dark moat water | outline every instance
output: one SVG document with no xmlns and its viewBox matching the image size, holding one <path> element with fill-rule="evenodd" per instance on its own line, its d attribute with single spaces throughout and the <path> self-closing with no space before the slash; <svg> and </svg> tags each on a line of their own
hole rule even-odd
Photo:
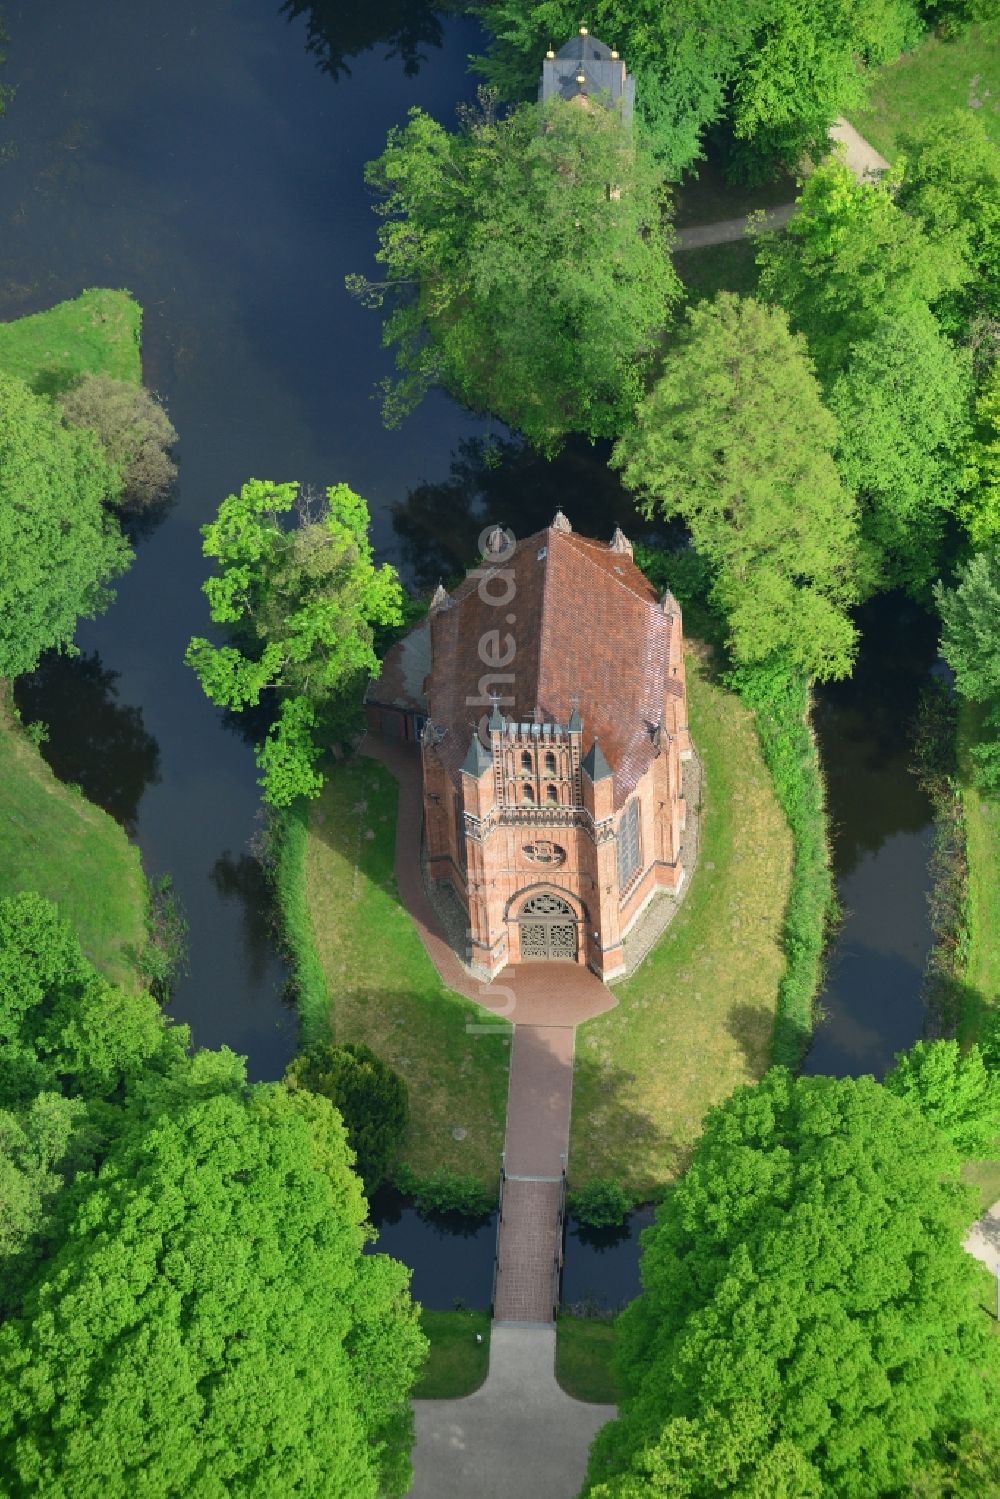
<svg viewBox="0 0 1000 1499">
<path fill-rule="evenodd" d="M 80 658 L 49 661 L 18 693 L 24 712 L 51 726 L 46 753 L 57 773 L 107 808 L 139 843 L 148 874 L 171 873 L 190 922 L 190 969 L 171 1006 L 203 1046 L 227 1045 L 248 1056 L 251 1078 L 279 1077 L 295 1043 L 294 1015 L 283 1002 L 284 968 L 273 946 L 265 887 L 249 848 L 261 807 L 251 749 L 207 701 L 182 659 L 188 638 L 207 627 L 199 530 L 224 496 L 251 475 L 323 485 L 345 479 L 370 501 L 376 549 L 422 584 L 462 570 L 487 519 L 525 533 L 547 522 L 560 504 L 583 532 L 642 531 L 599 449 L 576 443 L 551 466 L 526 455 L 506 434 L 435 393 L 398 432 L 385 431 L 371 391 L 392 363 L 380 346 L 378 318 L 345 295 L 344 273 L 371 270 L 376 230 L 362 168 L 415 103 L 450 123 L 456 103 L 474 94 L 465 59 L 481 38 L 469 21 L 440 17 L 422 0 L 355 4 L 270 0 L 92 0 L 8 0 L 3 12 L 10 38 L 5 79 L 19 90 L 0 131 L 0 318 L 19 317 L 93 286 L 128 286 L 144 307 L 144 378 L 164 396 L 181 437 L 177 503 L 139 540 L 136 561 L 108 614 L 79 628 Z M 908 773 L 904 728 L 934 652 L 926 620 L 886 604 L 874 614 L 855 681 L 823 693 L 816 720 L 830 783 L 838 876 L 847 916 L 833 955 L 825 1000 L 830 1020 L 815 1036 L 809 1071 L 879 1072 L 920 1030 L 919 974 L 927 944 L 925 891 L 930 812 Z M 384 1247 L 415 1267 L 415 1292 L 430 1305 L 487 1305 L 491 1286 L 494 1224 L 467 1236 L 425 1223 L 389 1193 L 372 1205 Z M 644 1208 L 624 1234 L 591 1239 L 569 1229 L 563 1299 L 615 1307 L 637 1293 L 638 1232 L 651 1216 Z"/>
</svg>

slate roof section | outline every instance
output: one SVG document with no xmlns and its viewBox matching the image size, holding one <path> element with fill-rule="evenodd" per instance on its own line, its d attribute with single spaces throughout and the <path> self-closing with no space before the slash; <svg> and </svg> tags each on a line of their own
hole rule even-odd
<svg viewBox="0 0 1000 1499">
<path fill-rule="evenodd" d="M 470 722 L 491 713 L 491 676 L 513 678 L 495 685 L 501 696 L 500 710 L 507 719 L 530 723 L 537 706 L 544 721 L 567 726 L 577 704 L 585 743 L 599 736 L 600 749 L 614 776 L 615 807 L 622 806 L 655 755 L 651 729 L 662 720 L 665 693 L 684 689 L 667 675 L 671 622 L 660 607 L 659 596 L 628 555 L 611 551 L 608 544 L 550 527 L 518 542 L 511 555 L 467 578 L 451 595 L 453 608 L 435 610 L 430 617 L 434 664 L 427 685 L 428 708 L 435 724 L 447 729 L 436 751 L 457 780 L 469 745 Z M 511 662 L 499 669 L 488 664 L 509 651 L 508 635 L 515 645 Z"/>
<path fill-rule="evenodd" d="M 612 775 L 612 771 L 600 746 L 599 740 L 595 738 L 591 747 L 581 762 L 581 768 L 589 777 L 592 783 L 596 783 Z"/>
<path fill-rule="evenodd" d="M 554 97 L 571 100 L 582 95 L 594 97 L 606 92 L 612 106 L 620 106 L 623 121 L 630 124 L 634 111 L 635 82 L 621 59 L 612 57 L 612 49 L 590 34 L 579 34 L 562 46 L 553 58 L 545 58 L 538 92 L 539 102 L 545 102 Z M 577 82 L 577 74 L 582 71 L 585 80 L 582 86 Z"/>
<path fill-rule="evenodd" d="M 478 731 L 474 731 L 471 736 L 468 752 L 462 766 L 462 770 L 477 779 L 488 769 L 492 767 L 493 762 L 491 754 L 483 745 L 480 739 Z"/>
<path fill-rule="evenodd" d="M 428 706 L 423 686 L 431 668 L 431 641 L 429 617 L 425 617 L 404 637 L 393 645 L 384 658 L 379 676 L 370 682 L 365 694 L 365 701 L 426 715 Z"/>
</svg>

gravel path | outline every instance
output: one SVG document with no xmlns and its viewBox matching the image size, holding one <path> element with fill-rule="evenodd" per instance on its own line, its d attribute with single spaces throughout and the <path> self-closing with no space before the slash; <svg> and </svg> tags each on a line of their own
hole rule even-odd
<svg viewBox="0 0 1000 1499">
<path fill-rule="evenodd" d="M 843 148 L 843 154 L 847 164 L 860 182 L 888 169 L 889 163 L 845 118 L 838 118 L 829 131 L 830 140 Z M 676 249 L 682 251 L 742 240 L 748 231 L 749 218 L 743 217 L 703 225 L 693 226 L 678 231 Z M 796 209 L 796 203 L 789 203 L 766 210 L 763 227 L 770 229 L 781 227 L 789 221 Z"/>
</svg>

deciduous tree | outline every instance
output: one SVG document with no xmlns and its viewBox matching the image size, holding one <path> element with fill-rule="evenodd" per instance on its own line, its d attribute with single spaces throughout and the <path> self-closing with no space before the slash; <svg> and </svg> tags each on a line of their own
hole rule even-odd
<svg viewBox="0 0 1000 1499">
<path fill-rule="evenodd" d="M 12 677 L 32 669 L 45 649 L 71 646 L 78 618 L 91 617 L 106 607 L 113 596 L 108 584 L 128 566 L 132 553 L 104 502 L 116 498 L 121 483 L 92 433 L 66 429 L 50 402 L 33 394 L 23 382 L 0 374 L 0 677 Z"/>
<path fill-rule="evenodd" d="M 386 268 L 383 282 L 349 276 L 347 284 L 373 306 L 389 302 L 383 341 L 395 347 L 399 380 L 386 386 L 385 419 L 392 426 L 438 382 L 474 409 L 492 411 L 551 455 L 572 431 L 607 437 L 619 433 L 640 394 L 681 287 L 669 259 L 661 175 L 635 135 L 600 105 L 580 109 L 558 99 L 543 109 L 528 105 L 499 120 L 490 108 L 455 134 L 416 109 L 403 130 L 392 130 L 384 156 L 368 167 L 368 179 L 381 196 L 378 261 Z"/>
<path fill-rule="evenodd" d="M 26 892 L 0 899 L 0 1041 L 4 1056 L 0 1101 L 9 1104 L 25 1102 L 40 1091 L 51 1088 L 71 1096 L 93 1099 L 119 1097 L 125 1085 L 157 1061 L 165 1065 L 182 1053 L 189 1037 L 185 1027 L 169 1027 L 151 995 L 112 985 L 99 974 L 81 950 L 78 938 L 53 904 L 35 893 Z"/>
<path fill-rule="evenodd" d="M 961 1244 L 976 1211 L 976 1194 L 960 1182 L 958 1153 L 920 1111 L 869 1078 L 795 1077 L 774 1068 L 757 1087 L 742 1087 L 709 1114 L 689 1168 L 643 1238 L 642 1293 L 617 1322 L 625 1394 L 619 1419 L 602 1430 L 593 1446 L 586 1492 L 591 1499 L 684 1494 L 799 1495 L 901 1493 L 959 1432 L 996 1430 L 998 1348 L 978 1302 L 988 1276 Z"/>
<path fill-rule="evenodd" d="M 783 232 L 761 235 L 758 254 L 762 295 L 785 308 L 793 328 L 804 333 L 822 379 L 827 382 L 845 367 L 853 344 L 872 336 L 883 321 L 898 319 L 959 289 L 969 277 L 958 240 L 944 232 L 932 239 L 919 220 L 898 206 L 895 181 L 858 182 L 843 161 L 834 158 L 817 168 L 806 181 L 799 199 L 800 208 Z"/>
<path fill-rule="evenodd" d="M 213 621 L 229 627 L 234 643 L 220 647 L 201 637 L 192 638 L 186 657 L 212 702 L 236 711 L 258 704 L 264 691 L 276 691 L 280 705 L 276 722 L 258 753 L 266 799 L 276 806 L 286 806 L 299 795 L 316 796 L 323 781 L 315 766 L 322 752 L 321 730 L 333 731 L 331 715 L 339 694 L 356 687 L 359 701 L 365 678 L 379 669 L 373 642 L 375 627 L 401 623 L 403 591 L 391 566 L 376 567 L 368 535 L 369 515 L 364 500 L 343 483 L 328 489 L 324 504 L 315 509 L 296 484 L 251 480 L 221 504 L 217 520 L 203 528 L 205 556 L 216 560 L 219 572 L 204 584 Z M 281 520 L 299 500 L 299 524 L 286 530 Z"/>
<path fill-rule="evenodd" d="M 828 402 L 838 422 L 837 463 L 846 488 L 859 497 L 865 589 L 904 587 L 914 593 L 926 588 L 940 570 L 940 554 L 948 514 L 954 511 L 963 478 L 971 387 L 971 363 L 967 350 L 959 350 L 944 336 L 927 307 L 919 304 L 897 318 L 879 323 L 872 335 L 851 347 L 845 368 L 833 381 Z"/>
<path fill-rule="evenodd" d="M 639 408 L 636 426 L 617 443 L 613 459 L 646 515 L 680 516 L 688 524 L 693 545 L 714 566 L 713 596 L 728 620 L 730 648 L 737 664 L 759 662 L 777 654 L 821 679 L 846 675 L 850 670 L 856 634 L 846 611 L 855 598 L 856 509 L 840 482 L 834 461 L 835 422 L 823 406 L 802 337 L 790 333 L 783 313 L 725 293 L 689 311 L 687 327 L 664 362 L 663 374 Z"/>
<path fill-rule="evenodd" d="M 941 650 L 955 674 L 956 684 L 961 695 L 986 706 L 980 737 L 971 751 L 978 781 L 984 788 L 993 790 L 1000 786 L 1000 550 L 995 543 L 976 553 L 958 568 L 955 585 L 950 589 L 939 582 L 933 591 L 942 622 Z"/>
<path fill-rule="evenodd" d="M 60 407 L 67 422 L 72 426 L 92 430 L 121 479 L 121 503 L 141 508 L 155 503 L 167 494 L 176 478 L 177 468 L 168 450 L 177 442 L 177 433 L 156 397 L 143 386 L 99 375 L 86 375 L 59 398 Z"/>
<path fill-rule="evenodd" d="M 637 110 L 657 154 L 678 174 L 701 154 L 705 127 L 724 117 L 735 137 L 758 163 L 771 163 L 777 155 L 794 169 L 803 153 L 823 151 L 830 123 L 863 99 L 864 65 L 889 61 L 918 39 L 923 25 L 913 0 L 881 0 L 861 7 L 844 0 L 732 0 L 681 0 L 668 7 L 651 0 L 595 0 L 585 17 L 591 30 L 623 57 L 636 79 Z M 486 57 L 475 60 L 478 67 L 508 100 L 533 96 L 547 47 L 559 47 L 577 32 L 581 12 L 566 0 L 475 0 L 471 7 L 493 38 Z"/>
<path fill-rule="evenodd" d="M 957 686 L 963 695 L 976 702 L 988 702 L 1000 696 L 1000 550 L 994 547 L 976 553 L 959 567 L 953 589 L 939 583 L 934 591 L 942 622 L 941 649 L 955 674 Z"/>
<path fill-rule="evenodd" d="M 931 1041 L 917 1041 L 909 1052 L 897 1054 L 894 1066 L 885 1078 L 885 1086 L 898 1097 L 910 1098 L 965 1158 L 983 1158 L 993 1154 L 1000 1134 L 1000 1075 L 987 1069 L 976 1045 L 963 1052 L 955 1039 Z"/>
<path fill-rule="evenodd" d="M 1000 534 L 1000 363 L 997 363 L 986 377 L 977 399 L 975 409 L 975 423 L 967 445 L 963 492 L 957 504 L 957 512 L 975 544 L 994 543 Z"/>
<path fill-rule="evenodd" d="M 944 301 L 938 312 L 952 331 L 961 331 L 978 314 L 1000 317 L 1000 149 L 990 140 L 981 121 L 967 108 L 932 118 L 916 130 L 903 133 L 900 139 L 903 168 L 898 199 L 900 206 L 919 220 L 931 239 L 943 241 L 952 253 L 960 253 L 969 273 L 965 285 Z"/>
<path fill-rule="evenodd" d="M 65 1493 L 232 1496 L 295 1494 L 354 1499 L 403 1494 L 409 1485 L 412 1421 L 407 1396 L 426 1347 L 407 1288 L 409 1271 L 383 1255 L 364 1255 L 366 1204 L 351 1166 L 343 1126 L 328 1101 L 273 1085 L 196 1098 L 126 1131 L 91 1181 L 78 1181 L 66 1202 L 66 1236 L 27 1294 L 23 1315 L 0 1328 L 0 1453 L 11 1499 Z"/>
</svg>

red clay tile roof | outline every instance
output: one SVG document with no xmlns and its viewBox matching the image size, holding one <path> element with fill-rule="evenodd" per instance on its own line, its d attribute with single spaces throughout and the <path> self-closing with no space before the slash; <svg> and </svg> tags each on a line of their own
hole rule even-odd
<svg viewBox="0 0 1000 1499">
<path fill-rule="evenodd" d="M 661 608 L 657 592 L 626 553 L 610 551 L 608 544 L 550 527 L 520 541 L 509 558 L 470 575 L 431 616 L 432 666 L 428 687 L 428 711 L 438 730 L 447 730 L 437 749 L 452 774 L 457 777 L 470 741 L 472 723 L 490 711 L 488 683 L 481 703 L 480 682 L 495 671 L 513 676 L 513 682 L 499 685 L 501 712 L 508 718 L 527 723 L 539 707 L 543 721 L 566 725 L 575 704 L 583 720 L 583 750 L 588 751 L 596 734 L 614 774 L 615 806 L 622 806 L 654 756 L 651 728 L 663 719 L 664 694 L 675 685 L 666 675 L 671 622 Z M 481 660 L 480 641 L 499 630 L 499 642 L 491 638 L 483 654 L 503 655 L 510 634 L 516 652 L 508 666 L 496 669 Z M 514 588 L 508 603 L 490 604 L 480 594 L 500 596 Z"/>
</svg>

